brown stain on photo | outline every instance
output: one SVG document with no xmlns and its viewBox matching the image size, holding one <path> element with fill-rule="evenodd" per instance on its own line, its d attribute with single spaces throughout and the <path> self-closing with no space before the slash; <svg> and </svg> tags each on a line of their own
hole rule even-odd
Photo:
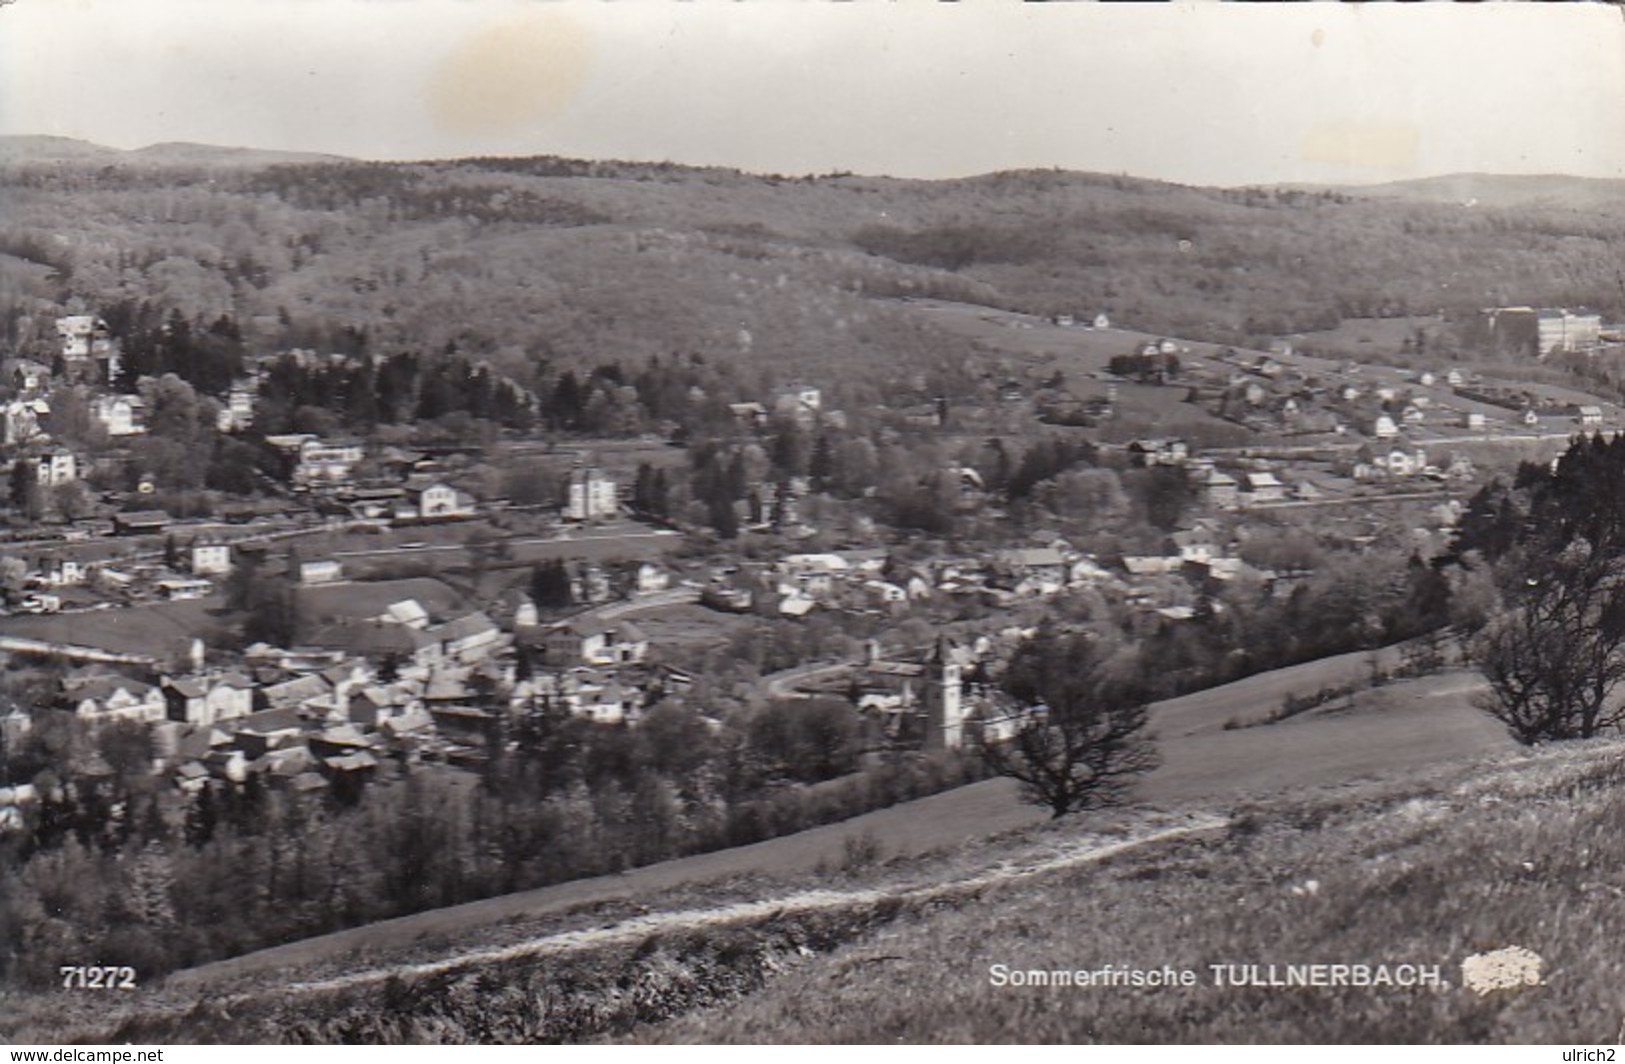
<svg viewBox="0 0 1625 1064">
<path fill-rule="evenodd" d="M 1412 123 L 1350 122 L 1323 122 L 1311 128 L 1300 143 L 1299 156 L 1303 161 L 1382 169 L 1407 169 L 1416 166 L 1422 135 L 1420 127 Z"/>
<path fill-rule="evenodd" d="M 589 33 L 580 22 L 557 10 L 492 23 L 461 40 L 440 63 L 426 86 L 429 117 L 442 129 L 450 133 L 480 136 L 517 132 L 549 120 L 566 109 L 577 94 L 590 66 L 592 45 Z"/>
</svg>

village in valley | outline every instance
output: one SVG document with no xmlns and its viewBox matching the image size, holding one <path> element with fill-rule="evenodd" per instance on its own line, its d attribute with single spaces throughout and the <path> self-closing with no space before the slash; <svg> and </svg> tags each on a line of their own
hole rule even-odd
<svg viewBox="0 0 1625 1064">
<path fill-rule="evenodd" d="M 942 436 L 963 442 L 950 463 L 916 477 L 927 513 L 900 520 L 875 511 L 874 484 L 847 485 L 841 508 L 827 497 L 873 449 L 815 380 L 792 380 L 718 409 L 733 440 L 715 491 L 691 479 L 686 506 L 673 498 L 683 438 L 540 431 L 547 401 L 479 364 L 456 364 L 507 395 L 510 425 L 476 442 L 318 431 L 264 433 L 262 403 L 282 378 L 356 360 L 307 350 L 256 352 L 234 339 L 231 375 L 211 398 L 175 375 L 130 377 L 119 331 L 95 311 L 57 316 L 53 331 L 5 358 L 0 414 L 13 510 L 0 552 L 1 648 L 24 668 L 2 720 L 10 750 L 34 732 L 135 730 L 138 740 L 92 752 L 73 774 L 13 780 L 0 793 L 0 828 L 20 829 L 46 789 L 129 772 L 105 751 L 139 749 L 155 781 L 183 797 L 248 783 L 353 803 L 364 787 L 390 786 L 412 767 L 474 777 L 515 743 L 520 720 L 550 712 L 608 729 L 631 729 L 662 702 L 690 706 L 715 729 L 714 707 L 823 697 L 847 704 L 869 750 L 961 751 L 1019 727 L 1022 711 L 990 680 L 1013 647 L 1066 602 L 1106 603 L 1146 637 L 1203 622 L 1242 599 L 1285 602 L 1326 556 L 1304 529 L 1341 536 L 1353 552 L 1382 540 L 1435 554 L 1501 445 L 1517 454 L 1621 423 L 1619 406 L 1559 388 L 1511 387 L 1462 365 L 1416 357 L 1436 329 L 1422 324 L 1402 339 L 1405 366 L 1315 354 L 1312 338 L 1251 351 L 1139 334 L 1100 314 L 1041 318 L 932 300 L 903 302 L 989 355 L 972 393 L 864 415 L 901 447 Z M 198 432 L 198 418 L 249 468 L 236 490 L 176 490 L 166 451 L 140 447 L 156 433 Z M 1594 354 L 1620 333 L 1593 314 L 1517 309 L 1486 312 L 1486 329 L 1526 329 L 1531 355 Z M 1062 456 L 1028 474 L 1056 490 L 1048 524 L 1006 518 L 1023 441 L 1039 430 L 1059 434 Z M 718 648 L 767 622 L 790 635 L 770 657 L 717 673 Z M 1098 535 L 1132 509 L 1144 515 L 1133 533 Z M 713 398 L 693 383 L 682 398 L 697 408 Z"/>
<path fill-rule="evenodd" d="M 1618 1031 L 1625 738 L 1625 27 L 1609 5 L 607 4 L 590 0 L 376 3 L 0 0 L 0 1043 L 147 1064 L 170 1045 L 1604 1044 Z"/>
<path fill-rule="evenodd" d="M 781 890 L 868 888 L 864 876 L 925 882 L 1063 838 L 1042 831 L 1153 829 L 1275 793 L 1434 770 L 1554 734 L 1489 704 L 1480 660 L 1557 581 L 1529 580 L 1529 558 L 1591 556 L 1532 536 L 1594 532 L 1583 504 L 1625 482 L 1625 287 L 1599 251 L 1612 215 L 1537 204 L 1480 209 L 1425 188 L 1414 203 L 1336 189 L 1210 188 L 1083 172 L 1026 169 L 944 181 L 746 171 L 543 156 L 392 162 L 168 145 L 132 152 L 52 137 L 0 138 L 8 212 L 0 237 L 0 920 L 0 979 L 25 987 L 27 1022 L 47 1022 L 62 964 L 126 966 L 157 994 L 218 991 L 217 963 L 258 970 L 276 1002 L 284 947 L 333 972 L 349 935 L 438 964 L 446 941 L 477 945 L 650 911 L 644 885 L 751 906 Z M 1544 242 L 1567 272 L 1532 271 L 1522 244 Z M 521 923 L 483 920 L 489 902 Z"/>
</svg>

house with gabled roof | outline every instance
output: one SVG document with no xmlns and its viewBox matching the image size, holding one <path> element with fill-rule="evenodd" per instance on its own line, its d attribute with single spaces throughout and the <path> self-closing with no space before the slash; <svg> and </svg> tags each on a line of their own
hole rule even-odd
<svg viewBox="0 0 1625 1064">
<path fill-rule="evenodd" d="M 94 673 L 75 678 L 64 683 L 64 695 L 70 709 L 83 720 L 94 725 L 120 720 L 149 724 L 165 720 L 167 713 L 167 704 L 161 691 L 157 686 L 112 673 Z"/>
<path fill-rule="evenodd" d="M 478 511 L 474 497 L 441 480 L 412 478 L 405 487 L 405 496 L 413 515 L 422 519 L 443 519 L 472 516 Z"/>
<path fill-rule="evenodd" d="M 296 710 L 316 700 L 327 699 L 332 695 L 332 686 L 320 674 L 306 674 L 259 688 L 258 702 L 266 710 Z"/>
<path fill-rule="evenodd" d="M 642 661 L 648 650 L 648 640 L 640 628 L 628 621 L 614 622 L 590 617 L 577 619 L 549 631 L 542 640 L 545 658 L 551 664 L 564 666 L 582 664 L 595 665 L 624 664 Z"/>
<path fill-rule="evenodd" d="M 304 736 L 310 727 L 309 722 L 294 708 L 280 708 L 259 711 L 238 720 L 233 735 L 233 744 L 244 751 L 251 759 L 261 757 L 271 750 L 293 745 L 304 746 Z"/>
<path fill-rule="evenodd" d="M 1285 501 L 1286 487 L 1273 473 L 1264 471 L 1246 472 L 1242 475 L 1241 497 L 1244 505 L 1255 505 Z"/>
</svg>

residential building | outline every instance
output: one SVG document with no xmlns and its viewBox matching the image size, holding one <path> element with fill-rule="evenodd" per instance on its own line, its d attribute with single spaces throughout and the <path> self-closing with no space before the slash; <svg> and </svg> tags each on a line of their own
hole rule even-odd
<svg viewBox="0 0 1625 1064">
<path fill-rule="evenodd" d="M 428 630 L 428 634 L 442 642 L 442 657 L 467 662 L 479 660 L 494 652 L 502 643 L 504 637 L 500 628 L 484 613 L 477 612 L 456 619 L 445 624 Z"/>
<path fill-rule="evenodd" d="M 153 724 L 166 718 L 167 704 L 162 692 L 156 686 L 115 674 L 98 673 L 65 682 L 64 692 L 69 708 L 82 719 L 94 725 L 120 720 Z"/>
<path fill-rule="evenodd" d="M 230 573 L 232 566 L 230 544 L 210 541 L 199 541 L 192 544 L 190 552 L 190 571 L 193 575 L 200 576 Z"/>
<path fill-rule="evenodd" d="M 405 496 L 413 511 L 413 516 L 426 519 L 461 517 L 472 516 L 476 511 L 475 499 L 442 481 L 435 480 L 408 484 L 405 489 Z"/>
<path fill-rule="evenodd" d="M 51 374 L 50 367 L 29 358 L 9 358 L 3 361 L 3 371 L 8 378 L 11 386 L 15 391 L 24 394 L 43 391 L 49 386 Z"/>
<path fill-rule="evenodd" d="M 213 590 L 213 585 L 209 580 L 197 578 L 173 577 L 157 580 L 154 585 L 162 597 L 171 601 L 176 601 L 203 598 Z"/>
<path fill-rule="evenodd" d="M 1236 478 L 1209 466 L 1199 474 L 1197 486 L 1203 493 L 1209 506 L 1219 509 L 1234 509 L 1239 503 L 1239 486 Z"/>
<path fill-rule="evenodd" d="M 30 442 L 44 434 L 40 421 L 50 413 L 49 403 L 43 398 L 16 399 L 0 404 L 0 444 L 15 446 Z"/>
<path fill-rule="evenodd" d="M 545 657 L 550 664 L 562 666 L 582 664 L 593 665 L 630 664 L 642 661 L 648 652 L 648 640 L 639 628 L 630 622 L 608 622 L 594 618 L 585 618 L 569 622 L 545 634 L 541 639 Z"/>
<path fill-rule="evenodd" d="M 89 567 L 81 561 L 65 558 L 52 558 L 42 565 L 42 575 L 47 584 L 57 587 L 78 585 L 84 583 L 89 574 Z"/>
<path fill-rule="evenodd" d="M 1542 308 L 1536 313 L 1537 351 L 1542 357 L 1555 352 L 1580 352 L 1593 350 L 1600 345 L 1601 319 L 1599 314 L 1583 311 L 1571 311 L 1566 308 Z"/>
<path fill-rule="evenodd" d="M 71 365 L 93 363 L 98 367 L 103 382 L 111 382 L 120 371 L 120 359 L 117 341 L 113 339 L 106 323 L 95 315 L 71 315 L 56 319 L 56 325 L 64 361 Z"/>
<path fill-rule="evenodd" d="M 998 556 L 999 565 L 1007 571 L 1019 590 L 1029 593 L 1053 593 L 1067 586 L 1068 568 L 1061 553 L 1053 547 L 1006 550 Z"/>
<path fill-rule="evenodd" d="M 34 463 L 36 474 L 36 483 L 43 487 L 51 487 L 72 482 L 78 479 L 78 465 L 74 454 L 66 449 L 58 447 L 30 459 Z"/>
<path fill-rule="evenodd" d="M 564 516 L 567 520 L 590 521 L 612 518 L 619 512 L 617 484 L 597 469 L 592 467 L 581 467 L 572 471 L 569 478 Z"/>
<path fill-rule="evenodd" d="M 819 388 L 803 383 L 793 383 L 774 388 L 772 394 L 772 405 L 775 412 L 792 416 L 800 420 L 816 414 L 821 408 L 822 396 Z"/>
<path fill-rule="evenodd" d="M 659 566 L 648 562 L 642 562 L 637 567 L 634 579 L 634 592 L 640 594 L 656 593 L 670 588 L 671 578 L 670 572 Z"/>
<path fill-rule="evenodd" d="M 365 455 L 361 441 L 345 439 L 328 441 L 309 437 L 300 443 L 297 450 L 293 479 L 294 484 L 313 487 L 332 486 L 348 482 Z"/>
<path fill-rule="evenodd" d="M 145 432 L 144 418 L 145 410 L 144 400 L 135 395 L 115 394 L 98 396 L 91 404 L 91 415 L 102 425 L 108 436 L 114 438 L 141 434 Z"/>
<path fill-rule="evenodd" d="M 1243 474 L 1241 490 L 1243 505 L 1255 505 L 1284 501 L 1286 494 L 1286 488 L 1272 472 L 1250 472 Z"/>
<path fill-rule="evenodd" d="M 336 560 L 327 559 L 300 563 L 299 580 L 302 585 L 316 585 L 338 582 L 342 577 L 342 564 Z"/>
<path fill-rule="evenodd" d="M 162 511 L 133 511 L 117 513 L 112 518 L 116 535 L 149 535 L 159 533 L 168 525 L 170 519 L 168 514 Z"/>
<path fill-rule="evenodd" d="M 211 721 L 232 720 L 246 716 L 253 712 L 255 685 L 249 678 L 238 672 L 226 672 L 207 676 L 205 698 L 208 716 Z"/>
<path fill-rule="evenodd" d="M 1185 464 L 1189 457 L 1189 449 L 1185 440 L 1173 439 L 1139 439 L 1126 444 L 1126 448 L 1130 461 L 1137 466 L 1168 465 L 1177 466 Z"/>
<path fill-rule="evenodd" d="M 234 432 L 244 430 L 252 426 L 253 420 L 255 392 L 252 386 L 247 384 L 238 384 L 230 388 L 217 416 L 217 429 L 222 432 Z"/>
<path fill-rule="evenodd" d="M 1483 322 L 1489 338 L 1501 346 L 1529 351 L 1542 358 L 1555 352 L 1572 352 L 1591 351 L 1600 345 L 1602 326 L 1600 315 L 1584 310 L 1571 310 L 1567 308 L 1537 308 L 1519 306 L 1486 309 L 1483 313 Z"/>
</svg>

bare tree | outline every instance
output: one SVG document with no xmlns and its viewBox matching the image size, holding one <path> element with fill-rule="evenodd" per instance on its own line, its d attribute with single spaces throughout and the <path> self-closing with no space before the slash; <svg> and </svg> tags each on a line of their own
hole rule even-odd
<svg viewBox="0 0 1625 1064">
<path fill-rule="evenodd" d="M 1476 649 L 1476 657 L 1490 688 L 1478 705 L 1506 725 L 1514 738 L 1525 745 L 1547 740 L 1592 737 L 1625 721 L 1625 707 L 1612 696 L 1625 677 L 1625 561 L 1595 555 L 1582 543 L 1577 543 L 1530 575 L 1509 595 L 1507 607 L 1486 626 Z"/>
<path fill-rule="evenodd" d="M 1002 739 L 985 730 L 981 746 L 985 762 L 993 772 L 1021 782 L 1024 801 L 1048 808 L 1055 818 L 1074 812 L 1119 805 L 1124 801 L 1135 778 L 1157 766 L 1160 759 L 1146 731 L 1148 716 L 1146 703 L 1131 686 L 1118 681 L 1091 634 L 1042 631 L 1022 644 L 1012 657 L 1003 685 L 1018 707 L 1015 734 Z"/>
</svg>

